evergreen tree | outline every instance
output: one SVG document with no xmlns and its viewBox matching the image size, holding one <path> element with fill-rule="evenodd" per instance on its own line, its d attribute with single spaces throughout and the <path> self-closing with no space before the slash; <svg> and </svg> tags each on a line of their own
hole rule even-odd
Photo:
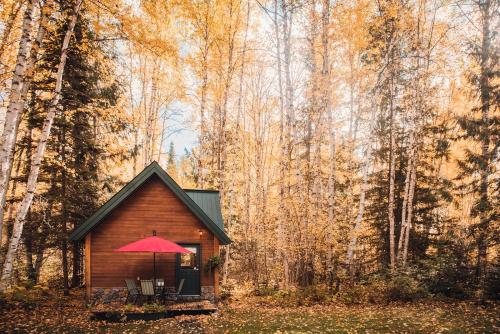
<svg viewBox="0 0 500 334">
<path fill-rule="evenodd" d="M 39 203 L 50 203 L 50 205 L 34 205 L 31 210 L 24 236 L 28 259 L 28 271 L 30 278 L 36 278 L 36 271 L 32 264 L 30 249 L 36 249 L 35 253 L 42 254 L 44 248 L 56 246 L 61 249 L 63 278 L 65 291 L 81 284 L 82 270 L 82 257 L 81 244 L 67 245 L 68 234 L 95 211 L 102 198 L 101 183 L 99 172 L 100 167 L 109 157 L 107 143 L 99 138 L 102 128 L 122 131 L 125 126 L 122 119 L 107 114 L 108 110 L 114 107 L 120 95 L 117 83 L 106 75 L 113 63 L 113 56 L 102 42 L 97 42 L 83 11 L 74 31 L 74 40 L 69 47 L 66 68 L 63 78 L 62 98 L 48 145 L 48 158 L 43 166 L 39 182 L 46 185 L 40 187 Z M 52 78 L 55 65 L 67 22 L 63 14 L 55 23 L 54 28 L 48 32 L 44 46 L 43 57 L 38 65 L 37 71 L 38 75 L 33 86 L 32 101 L 25 121 L 29 130 L 23 140 L 27 148 L 26 171 L 30 170 L 29 152 L 33 151 L 33 136 L 41 126 L 43 113 L 46 103 L 41 92 L 50 91 L 54 83 Z M 61 12 L 70 15 L 71 11 L 71 4 L 63 1 L 58 3 Z M 47 223 L 53 226 L 49 229 L 42 229 Z M 71 285 L 69 277 L 72 268 Z"/>
<path fill-rule="evenodd" d="M 464 133 L 461 137 L 476 143 L 479 149 L 467 148 L 465 159 L 458 161 L 464 175 L 471 176 L 467 178 L 462 176 L 462 180 L 469 191 L 475 194 L 477 199 L 471 212 L 471 216 L 477 218 L 477 222 L 472 228 L 472 233 L 476 241 L 477 252 L 476 257 L 476 277 L 478 297 L 480 300 L 484 299 L 487 286 L 487 278 L 489 270 L 488 255 L 490 245 L 498 240 L 498 233 L 494 234 L 495 228 L 492 223 L 497 222 L 500 215 L 498 198 L 500 197 L 500 182 L 498 171 L 500 124 L 500 118 L 498 114 L 500 97 L 500 91 L 498 83 L 499 73 L 499 61 L 498 33 L 494 33 L 495 21 L 495 16 L 498 12 L 498 2 L 493 0 L 473 2 L 475 11 L 473 15 L 479 24 L 478 34 L 471 39 L 469 46 L 469 55 L 472 63 L 468 78 L 472 88 L 472 94 L 477 100 L 476 106 L 469 115 L 459 118 L 459 123 Z"/>
<path fill-rule="evenodd" d="M 167 172 L 174 180 L 178 181 L 177 165 L 176 156 L 175 150 L 173 142 L 170 142 L 169 151 L 168 150 L 167 168 Z"/>
</svg>

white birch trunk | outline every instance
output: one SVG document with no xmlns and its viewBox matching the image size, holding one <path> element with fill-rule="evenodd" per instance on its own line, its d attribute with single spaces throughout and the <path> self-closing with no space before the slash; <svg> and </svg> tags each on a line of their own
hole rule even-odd
<svg viewBox="0 0 500 334">
<path fill-rule="evenodd" d="M 282 75 L 281 52 L 281 48 L 278 18 L 278 1 L 274 0 L 274 23 L 276 43 L 276 54 L 278 78 L 279 97 L 280 109 L 280 133 L 279 138 L 280 152 L 279 175 L 279 197 L 280 195 L 277 230 L 278 240 L 278 245 L 281 254 L 283 269 L 283 288 L 288 291 L 289 288 L 289 273 L 288 254 L 286 240 L 286 232 L 284 226 L 286 220 L 287 214 L 285 203 L 285 178 L 287 151 L 285 128 L 284 94 L 283 90 Z"/>
<path fill-rule="evenodd" d="M 47 8 L 47 2 L 43 8 L 42 8 L 38 31 L 35 40 L 32 45 L 29 59 L 26 66 L 24 81 L 23 83 L 19 100 L 19 115 L 15 127 L 15 136 L 17 139 L 17 134 L 23 112 L 25 108 L 26 100 L 32 80 L 39 50 L 42 45 L 46 30 L 45 26 L 48 22 L 48 13 L 44 12 L 44 8 Z M 2 233 L 3 219 L 7 195 L 4 195 L 2 206 L 3 209 L 0 214 L 0 247 L 1 245 Z M 6 181 L 7 189 L 9 185 L 11 172 L 9 170 Z M 12 150 L 12 156 L 14 153 L 14 147 Z"/>
<path fill-rule="evenodd" d="M 26 100 L 32 81 L 35 68 L 35 64 L 37 60 L 39 51 L 42 46 L 46 31 L 46 27 L 50 15 L 47 11 L 50 7 L 51 1 L 47 1 L 41 9 L 39 25 L 36 37 L 33 43 L 31 48 L 29 60 L 26 67 L 25 75 L 25 79 L 21 90 L 20 101 L 20 115 L 22 115 L 27 101 Z M 20 119 L 18 119 L 19 124 Z"/>
<path fill-rule="evenodd" d="M 333 277 L 334 267 L 333 263 L 334 231 L 334 227 L 335 183 L 335 174 L 336 166 L 335 162 L 336 156 L 336 143 L 334 121 L 331 98 L 330 89 L 331 80 L 330 79 L 329 41 L 330 9 L 330 0 L 323 0 L 322 7 L 322 50 L 323 54 L 322 75 L 322 100 L 328 119 L 329 147 L 328 189 L 328 223 L 327 245 L 328 249 L 327 254 L 327 266 L 329 285 L 331 287 L 333 283 Z"/>
<path fill-rule="evenodd" d="M 78 0 L 74 8 L 74 12 L 64 38 L 61 53 L 61 57 L 56 78 L 56 83 L 49 109 L 44 121 L 37 150 L 32 162 L 25 192 L 15 219 L 12 235 L 5 260 L 0 281 L 0 292 L 3 292 L 10 284 L 11 277 L 14 259 L 16 254 L 24 225 L 26 215 L 32 202 L 36 189 L 37 181 L 41 164 L 44 156 L 47 142 L 59 102 L 61 94 L 63 76 L 67 57 L 67 51 L 83 0 Z"/>
<path fill-rule="evenodd" d="M 367 147 L 365 157 L 365 162 L 363 168 L 363 178 L 360 193 L 358 212 L 352 229 L 350 234 L 350 238 L 347 250 L 346 259 L 346 263 L 349 273 L 352 273 L 352 263 L 354 256 L 359 232 L 361 228 L 364 214 L 366 198 L 366 193 L 368 189 L 368 181 L 372 151 L 372 144 L 370 136 L 375 126 L 376 114 L 377 110 L 376 93 L 373 93 L 374 97 L 372 98 L 371 115 L 368 137 L 366 141 Z"/>
<path fill-rule="evenodd" d="M 410 190 L 411 176 L 413 169 L 413 157 L 414 147 L 413 149 L 414 141 L 414 131 L 412 128 L 410 135 L 409 145 L 410 151 L 408 156 L 407 171 L 405 181 L 405 186 L 403 199 L 402 210 L 401 226 L 397 250 L 397 257 L 399 262 L 401 260 L 403 243 L 406 227 L 407 229 L 407 214 L 409 195 Z"/>
<path fill-rule="evenodd" d="M 416 182 L 416 153 L 414 153 L 413 157 L 413 161 L 410 178 L 411 176 L 408 198 L 408 208 L 406 226 L 405 230 L 402 263 L 404 267 L 406 265 L 409 245 L 409 237 L 411 228 L 413 212 L 413 201 Z"/>
<path fill-rule="evenodd" d="M 201 91 L 200 114 L 200 135 L 199 142 L 200 150 L 198 159 L 199 177 L 198 186 L 203 189 L 204 186 L 204 162 L 206 146 L 207 132 L 205 111 L 207 102 L 208 78 L 208 70 L 209 42 L 210 35 L 209 30 L 208 15 L 208 8 L 207 10 L 204 25 L 204 48 L 202 54 L 202 67 L 203 69 Z"/>
<path fill-rule="evenodd" d="M 390 265 L 391 271 L 395 271 L 395 223 L 394 206 L 395 176 L 396 154 L 396 146 L 394 114 L 394 109 L 392 104 L 394 96 L 393 92 L 392 83 L 391 83 L 390 120 L 390 148 L 389 152 L 390 156 L 389 167 L 389 190 L 388 207 L 389 229 L 389 236 L 390 258 Z"/>
<path fill-rule="evenodd" d="M 247 5 L 246 20 L 241 63 L 239 77 L 239 86 L 237 108 L 236 131 L 236 136 L 238 136 L 240 132 L 241 126 L 242 102 L 243 96 L 243 83 L 246 61 L 247 42 L 250 16 L 250 2 L 247 0 Z M 234 206 L 233 203 L 233 199 L 236 177 L 237 162 L 233 162 L 231 174 L 231 185 L 229 189 L 228 203 L 229 207 L 228 211 L 227 228 L 229 233 L 232 225 L 232 218 Z M 227 278 L 229 273 L 230 251 L 230 245 L 227 245 L 225 255 L 222 276 L 222 283 L 224 286 L 227 282 Z"/>
<path fill-rule="evenodd" d="M 33 21 L 33 17 L 38 0 L 29 0 L 24 15 L 22 27 L 22 31 L 16 63 L 15 69 L 13 74 L 9 98 L 9 103 L 5 117 L 3 131 L 0 141 L 1 145 L 0 152 L 0 246 L 3 226 L 3 220 L 6 196 L 10 179 L 12 164 L 12 159 L 16 142 L 18 125 L 24 103 L 21 99 L 21 94 L 27 68 L 27 57 L 29 52 Z"/>
</svg>

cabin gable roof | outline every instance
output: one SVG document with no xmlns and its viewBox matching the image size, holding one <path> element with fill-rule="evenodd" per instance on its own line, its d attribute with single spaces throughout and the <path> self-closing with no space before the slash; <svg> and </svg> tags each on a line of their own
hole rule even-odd
<svg viewBox="0 0 500 334">
<path fill-rule="evenodd" d="M 134 192 L 152 176 L 156 175 L 187 207 L 220 241 L 223 245 L 231 243 L 230 239 L 224 231 L 223 219 L 221 213 L 219 193 L 217 191 L 197 190 L 183 190 L 159 165 L 156 161 L 155 160 L 112 197 L 70 235 L 70 239 L 74 241 L 80 240 L 92 230 L 97 225 L 103 220 L 117 207 L 126 199 L 130 197 Z"/>
</svg>

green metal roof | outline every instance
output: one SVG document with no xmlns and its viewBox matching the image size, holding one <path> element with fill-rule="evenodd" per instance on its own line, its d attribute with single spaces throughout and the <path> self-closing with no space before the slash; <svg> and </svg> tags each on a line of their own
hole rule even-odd
<svg viewBox="0 0 500 334">
<path fill-rule="evenodd" d="M 184 190 L 193 201 L 210 217 L 212 221 L 218 225 L 220 229 L 224 230 L 224 225 L 222 216 L 221 212 L 219 191 L 210 190 L 184 189 Z"/>
<path fill-rule="evenodd" d="M 105 218 L 121 203 L 132 194 L 145 182 L 154 175 L 158 176 L 165 184 L 190 210 L 220 241 L 224 245 L 232 242 L 224 231 L 222 216 L 220 209 L 220 202 L 218 192 L 214 191 L 192 190 L 185 191 L 154 161 L 133 179 L 102 206 L 70 235 L 70 239 L 74 241 L 80 240 Z"/>
</svg>

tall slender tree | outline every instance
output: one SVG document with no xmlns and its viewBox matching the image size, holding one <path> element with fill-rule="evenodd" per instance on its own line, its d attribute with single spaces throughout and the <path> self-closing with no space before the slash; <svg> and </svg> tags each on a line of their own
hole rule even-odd
<svg viewBox="0 0 500 334">
<path fill-rule="evenodd" d="M 83 0 L 78 0 L 74 7 L 61 49 L 61 56 L 56 79 L 56 84 L 53 95 L 42 129 L 36 153 L 33 158 L 29 176 L 27 182 L 25 194 L 18 210 L 14 224 L 12 236 L 10 240 L 8 250 L 5 259 L 0 280 L 0 291 L 4 291 L 10 284 L 12 269 L 22 232 L 26 216 L 31 205 L 36 188 L 41 163 L 45 153 L 47 142 L 58 105 L 60 97 L 62 85 L 62 79 L 67 59 L 67 52 L 68 48 Z"/>
<path fill-rule="evenodd" d="M 467 148 L 465 160 L 460 161 L 460 166 L 467 175 L 479 174 L 471 183 L 471 191 L 479 196 L 471 213 L 480 220 L 473 226 L 476 240 L 477 253 L 476 262 L 477 296 L 480 301 L 484 300 L 487 282 L 487 277 L 489 268 L 488 253 L 492 235 L 491 224 L 498 216 L 498 174 L 496 170 L 498 166 L 498 154 L 499 144 L 498 139 L 500 132 L 499 128 L 500 119 L 498 115 L 500 95 L 500 91 L 497 83 L 499 75 L 498 67 L 499 53 L 498 43 L 496 43 L 498 34 L 494 33 L 495 21 L 498 25 L 498 9 L 500 4 L 496 1 L 486 0 L 471 3 L 476 11 L 471 11 L 469 19 L 478 24 L 473 26 L 477 29 L 475 38 L 471 40 L 470 49 L 470 57 L 477 69 L 470 70 L 469 79 L 473 89 L 473 93 L 477 100 L 477 105 L 469 115 L 458 120 L 464 132 L 464 137 L 480 145 L 479 152 Z"/>
</svg>

